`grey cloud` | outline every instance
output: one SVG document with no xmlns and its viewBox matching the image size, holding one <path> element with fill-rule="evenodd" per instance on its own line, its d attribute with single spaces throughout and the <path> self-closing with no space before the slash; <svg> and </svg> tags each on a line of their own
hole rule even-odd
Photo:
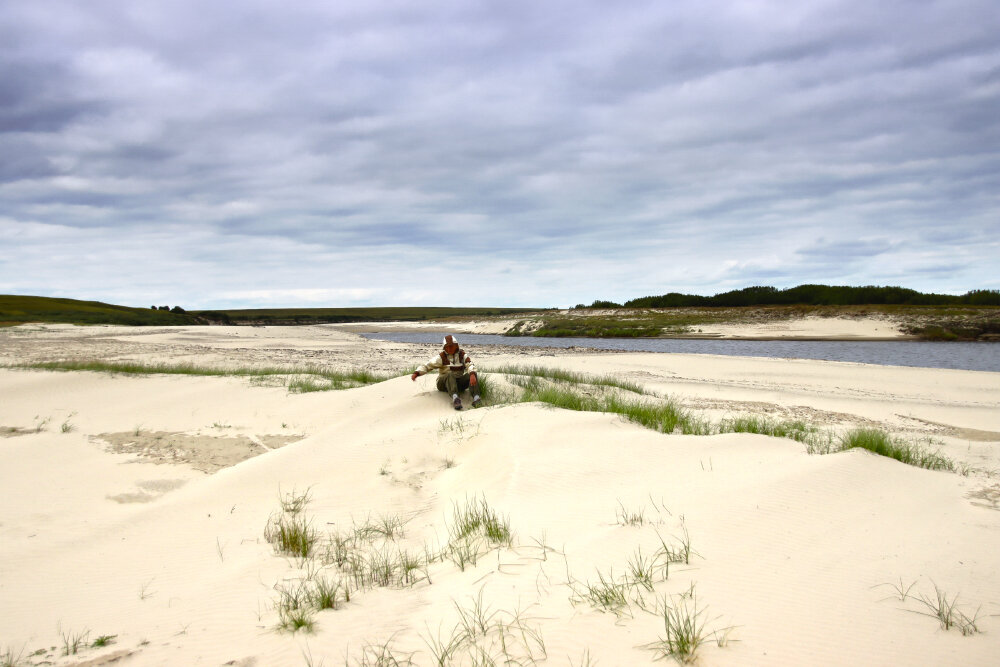
<svg viewBox="0 0 1000 667">
<path fill-rule="evenodd" d="M 82 116 L 100 111 L 104 106 L 94 100 L 90 100 L 83 94 L 78 96 L 73 93 L 69 73 L 65 67 L 55 63 L 37 61 L 15 57 L 4 57 L 0 51 L 0 133 L 55 132 Z"/>
<path fill-rule="evenodd" d="M 880 256 L 895 249 L 899 245 L 886 239 L 858 240 L 852 240 L 829 242 L 824 239 L 819 239 L 815 244 L 804 248 L 800 248 L 797 252 L 802 255 L 848 259 Z"/>
</svg>

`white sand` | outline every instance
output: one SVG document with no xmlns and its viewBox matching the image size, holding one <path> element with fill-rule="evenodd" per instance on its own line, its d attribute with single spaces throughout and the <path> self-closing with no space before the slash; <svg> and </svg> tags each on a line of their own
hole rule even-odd
<svg viewBox="0 0 1000 667">
<path fill-rule="evenodd" d="M 889 318 L 865 317 L 852 318 L 844 317 L 825 317 L 810 316 L 749 325 L 728 325 L 724 324 L 702 325 L 695 327 L 697 336 L 731 339 L 818 339 L 871 340 L 900 339 L 909 337 L 902 333 L 899 323 Z"/>
<path fill-rule="evenodd" d="M 812 456 L 796 441 L 753 435 L 663 435 L 603 414 L 566 412 L 528 403 L 456 413 L 427 377 L 413 384 L 407 376 L 350 391 L 298 394 L 236 378 L 169 376 L 137 377 L 0 369 L 0 428 L 20 430 L 0 441 L 0 656 L 9 649 L 27 665 L 284 665 L 360 663 L 366 643 L 387 643 L 417 664 L 433 664 L 425 637 L 449 637 L 458 620 L 457 607 L 470 608 L 478 595 L 499 620 L 520 609 L 524 625 L 544 639 L 545 654 L 528 635 L 506 637 L 514 655 L 527 643 L 539 664 L 603 665 L 649 664 L 657 655 L 646 647 L 664 636 L 662 619 L 634 603 L 620 617 L 577 602 L 568 581 L 595 582 L 599 572 L 619 578 L 639 548 L 646 556 L 688 531 L 694 554 L 689 565 L 675 564 L 653 592 L 631 591 L 629 597 L 676 603 L 693 586 L 706 634 L 732 627 L 724 647 L 710 638 L 698 651 L 698 665 L 993 665 L 1000 651 L 1000 374 L 807 361 L 656 354 L 569 354 L 469 348 L 480 365 L 522 361 L 598 374 L 615 373 L 675 398 L 698 415 L 713 419 L 746 413 L 801 419 L 838 432 L 858 424 L 879 426 L 911 440 L 929 437 L 968 474 L 928 471 L 860 451 Z M 481 497 L 509 518 L 515 546 L 492 550 L 463 572 L 451 562 L 436 563 L 412 586 L 356 591 L 348 605 L 316 614 L 314 633 L 277 632 L 276 592 L 306 576 L 298 561 L 277 556 L 262 534 L 283 493 L 309 489 L 312 499 L 305 513 L 323 534 L 393 512 L 408 518 L 404 543 L 416 552 L 444 541 L 454 504 Z M 329 327 L 160 329 L 24 327 L 0 332 L 2 362 L 56 356 L 264 363 L 316 363 L 402 368 L 422 362 L 430 347 L 368 342 Z M 303 438 L 207 475 L 191 467 L 198 453 L 177 451 L 178 464 L 157 464 L 138 454 L 108 452 L 100 433 L 178 433 L 176 451 L 207 438 L 229 438 L 233 448 L 293 435 Z M 915 598 L 935 596 L 935 585 L 969 617 L 978 613 L 977 635 L 944 629 Z M 115 635 L 114 644 L 60 657 L 66 637 Z M 646 516 L 642 526 L 618 525 L 622 509 Z M 898 582 L 914 585 L 905 601 L 893 595 Z"/>
</svg>

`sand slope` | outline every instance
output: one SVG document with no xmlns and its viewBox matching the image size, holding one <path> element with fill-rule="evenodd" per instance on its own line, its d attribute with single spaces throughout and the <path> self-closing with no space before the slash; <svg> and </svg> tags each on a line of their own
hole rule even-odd
<svg viewBox="0 0 1000 667">
<path fill-rule="evenodd" d="M 0 650 L 23 651 L 23 664 L 223 665 L 283 665 L 360 663 L 366 643 L 390 645 L 417 664 L 433 664 L 427 639 L 450 637 L 460 615 L 480 601 L 498 621 L 517 613 L 531 633 L 509 643 L 510 654 L 547 664 L 585 664 L 585 651 L 599 665 L 650 664 L 657 654 L 647 646 L 664 636 L 662 618 L 640 607 L 697 604 L 708 640 L 699 650 L 698 665 L 994 665 L 1000 650 L 1000 513 L 989 499 L 996 482 L 1000 389 L 998 374 L 676 355 L 579 355 L 542 361 L 590 372 L 618 371 L 686 400 L 709 416 L 752 408 L 808 414 L 830 425 L 873 422 L 900 430 L 938 434 L 946 452 L 976 468 L 967 475 L 921 470 L 860 451 L 811 456 L 795 441 L 752 435 L 687 436 L 658 434 L 605 414 L 573 413 L 527 404 L 455 413 L 426 377 L 414 385 L 406 376 L 359 390 L 299 395 L 230 378 L 116 377 L 103 374 L 0 370 L 0 426 L 29 431 L 0 439 L 0 471 L 5 496 L 0 512 Z M 274 601 L 305 575 L 303 562 L 275 555 L 263 532 L 283 493 L 310 490 L 306 514 L 319 532 L 337 531 L 386 514 L 406 519 L 405 535 L 389 548 L 432 549 L 444 543 L 454 506 L 479 498 L 510 518 L 514 546 L 490 551 L 464 571 L 450 561 L 433 563 L 414 585 L 356 591 L 348 605 L 316 614 L 315 633 L 278 632 Z M 217 437 L 299 435 L 303 438 L 207 475 L 185 463 L 156 465 L 138 455 L 108 452 L 96 435 L 133 430 Z M 632 603 L 618 614 L 599 611 L 578 598 L 585 582 L 625 575 L 630 559 L 682 541 L 686 530 L 695 554 L 649 590 L 631 591 Z M 944 630 L 912 596 L 934 596 L 936 585 L 969 616 L 979 610 L 977 635 Z M 59 656 L 66 636 L 117 635 L 113 645 Z M 977 428 L 986 439 L 963 439 L 955 427 Z M 481 637 L 482 650 L 499 651 L 495 636 Z M 903 601 L 890 584 L 915 585 Z M 642 515 L 641 525 L 623 525 L 623 514 Z"/>
</svg>

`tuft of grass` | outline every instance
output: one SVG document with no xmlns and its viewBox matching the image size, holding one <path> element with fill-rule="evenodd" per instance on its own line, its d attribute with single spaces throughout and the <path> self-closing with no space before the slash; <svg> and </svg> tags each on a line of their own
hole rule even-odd
<svg viewBox="0 0 1000 667">
<path fill-rule="evenodd" d="M 874 428 L 859 427 L 847 432 L 840 438 L 839 451 L 844 451 L 855 448 L 862 448 L 879 455 L 894 459 L 907 464 L 933 470 L 954 470 L 954 465 L 952 461 L 939 454 L 931 452 L 917 445 L 895 439 L 884 431 Z"/>
<path fill-rule="evenodd" d="M 316 610 L 311 602 L 312 593 L 307 585 L 301 581 L 295 584 L 279 585 L 275 587 L 279 594 L 278 600 L 274 603 L 279 616 L 278 629 L 294 633 L 299 631 L 312 632 L 315 626 L 314 614 Z"/>
<path fill-rule="evenodd" d="M 16 655 L 13 649 L 7 646 L 0 654 L 0 667 L 17 667 L 23 656 L 24 651 L 23 647 Z"/>
<path fill-rule="evenodd" d="M 302 558 L 308 558 L 313 554 L 319 538 L 318 534 L 308 521 L 303 516 L 283 514 L 272 515 L 265 528 L 265 539 L 273 545 L 276 553 Z"/>
<path fill-rule="evenodd" d="M 91 648 L 99 648 L 108 646 L 114 643 L 114 641 L 117 635 L 101 635 L 94 640 L 91 644 Z"/>
<path fill-rule="evenodd" d="M 644 525 L 647 521 L 645 515 L 645 508 L 640 508 L 637 510 L 630 510 L 625 507 L 623 503 L 619 500 L 619 507 L 616 511 L 616 524 L 623 526 L 631 526 L 635 527 Z"/>
<path fill-rule="evenodd" d="M 920 594 L 917 599 L 928 611 L 919 613 L 938 619 L 943 629 L 948 630 L 955 628 L 959 629 L 963 636 L 970 636 L 980 632 L 978 627 L 979 609 L 970 617 L 958 609 L 958 595 L 953 596 L 950 601 L 947 593 L 934 584 L 935 593 L 933 597 Z"/>
<path fill-rule="evenodd" d="M 657 566 L 655 557 L 647 557 L 642 554 L 641 547 L 635 553 L 627 562 L 627 582 L 634 586 L 639 586 L 652 593 L 654 586 Z"/>
<path fill-rule="evenodd" d="M 681 595 L 672 600 L 663 597 L 661 615 L 663 622 L 665 635 L 646 647 L 656 653 L 658 658 L 672 658 L 682 663 L 690 663 L 695 661 L 698 649 L 709 636 L 705 629 L 704 608 L 699 608 L 693 590 L 690 595 Z"/>
<path fill-rule="evenodd" d="M 756 415 L 750 416 L 746 415 L 723 420 L 718 427 L 720 433 L 752 433 L 775 437 L 792 439 L 801 442 L 807 442 L 818 430 L 799 420 L 789 421 L 777 421 Z"/>
<path fill-rule="evenodd" d="M 692 548 L 690 536 L 685 524 L 682 521 L 681 530 L 682 533 L 680 537 L 674 536 L 673 543 L 668 544 L 657 531 L 657 536 L 662 546 L 656 552 L 655 557 L 665 563 L 681 563 L 689 565 L 691 556 L 698 554 Z"/>
<path fill-rule="evenodd" d="M 895 594 L 893 597 L 897 597 L 901 601 L 906 601 L 909 596 L 910 598 L 910 591 L 916 586 L 917 582 L 915 581 L 906 586 L 900 576 L 898 584 L 889 582 L 875 586 L 876 588 L 882 586 L 890 586 L 893 590 Z"/>
<path fill-rule="evenodd" d="M 381 644 L 377 644 L 369 643 L 362 647 L 361 657 L 354 660 L 355 667 L 405 667 L 413 665 L 412 658 L 414 654 L 404 655 L 398 655 L 392 645 L 392 637 L 389 640 Z"/>
<path fill-rule="evenodd" d="M 483 601 L 483 588 L 467 607 L 453 601 L 458 619 L 450 635 L 442 638 L 440 629 L 437 636 L 421 636 L 433 656 L 431 664 L 441 667 L 449 665 L 533 665 L 546 659 L 547 653 L 544 640 L 538 627 L 521 610 L 509 611 L 493 609 Z"/>
<path fill-rule="evenodd" d="M 480 536 L 486 539 L 488 543 L 494 546 L 511 546 L 513 539 L 509 518 L 503 516 L 496 512 L 484 498 L 470 500 L 466 498 L 465 505 L 453 504 L 452 522 L 449 528 L 450 542 L 460 542 L 472 537 Z"/>
<path fill-rule="evenodd" d="M 313 611 L 307 607 L 289 609 L 279 608 L 279 629 L 285 630 L 294 633 L 300 631 L 309 632 L 313 632 L 315 628 L 315 621 Z"/>
<path fill-rule="evenodd" d="M 484 550 L 482 547 L 480 540 L 466 537 L 461 539 L 452 539 L 444 550 L 444 555 L 464 573 L 467 566 L 475 567 Z"/>
<path fill-rule="evenodd" d="M 336 610 L 340 597 L 341 589 L 343 584 L 338 580 L 332 580 L 325 577 L 320 577 L 313 580 L 313 586 L 309 593 L 309 600 L 313 608 L 318 611 L 328 610 Z"/>
<path fill-rule="evenodd" d="M 372 542 L 377 539 L 394 540 L 405 537 L 405 526 L 408 520 L 397 514 L 380 514 L 373 519 L 370 515 L 362 524 L 354 524 L 352 528 L 354 536 L 357 540 Z"/>
<path fill-rule="evenodd" d="M 312 499 L 311 494 L 311 487 L 300 493 L 296 492 L 294 489 L 286 494 L 282 495 L 279 489 L 279 501 L 283 513 L 287 514 L 296 515 L 302 512 Z"/>
<path fill-rule="evenodd" d="M 690 416 L 675 401 L 666 399 L 653 403 L 637 400 L 625 400 L 615 397 L 606 399 L 603 411 L 618 414 L 628 421 L 664 433 L 672 433 L 679 427 L 683 428 L 685 424 L 689 422 Z"/>
<path fill-rule="evenodd" d="M 585 649 L 583 652 L 579 663 L 580 667 L 592 667 L 597 664 L 596 660 L 592 660 L 589 649 Z M 575 666 L 571 658 L 570 661 L 570 667 L 575 667 Z"/>
<path fill-rule="evenodd" d="M 501 395 L 497 390 L 493 382 L 487 373 L 477 372 L 477 386 L 472 391 L 473 394 L 478 393 L 481 399 L 479 407 L 483 407 L 501 402 Z"/>
<path fill-rule="evenodd" d="M 629 605 L 628 593 L 631 588 L 630 583 L 615 578 L 613 572 L 609 572 L 607 576 L 598 569 L 596 582 L 587 581 L 581 585 L 571 584 L 575 594 L 570 599 L 574 604 L 585 603 L 598 610 L 612 613 L 619 617 L 629 612 Z"/>
<path fill-rule="evenodd" d="M 63 632 L 60 628 L 60 633 L 63 644 L 63 651 L 62 655 L 67 656 L 76 655 L 81 647 L 86 647 L 89 634 L 89 630 L 85 630 L 79 633 L 69 632 Z"/>
</svg>

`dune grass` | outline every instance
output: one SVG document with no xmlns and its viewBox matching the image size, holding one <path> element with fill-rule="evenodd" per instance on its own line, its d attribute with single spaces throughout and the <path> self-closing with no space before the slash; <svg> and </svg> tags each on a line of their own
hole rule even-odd
<svg viewBox="0 0 1000 667">
<path fill-rule="evenodd" d="M 24 652 L 23 648 L 15 654 L 13 647 L 7 647 L 2 651 L 0 651 L 0 667 L 17 667 L 20 663 Z"/>
<path fill-rule="evenodd" d="M 649 393 L 637 383 L 610 375 L 602 375 L 598 376 L 557 368 L 549 368 L 542 366 L 510 364 L 488 368 L 490 372 L 527 378 L 543 379 L 572 384 L 587 384 L 596 386 L 613 387 L 639 394 L 645 394 Z"/>
<path fill-rule="evenodd" d="M 631 397 L 613 393 L 600 392 L 586 393 L 575 386 L 540 382 L 537 376 L 515 377 L 513 381 L 524 390 L 517 400 L 521 402 L 540 402 L 553 407 L 577 411 L 610 413 L 619 415 L 626 420 L 663 433 L 671 433 L 691 422 L 691 416 L 673 400 L 658 398 L 644 400 L 642 395 Z M 604 384 L 597 386 L 620 388 L 617 384 Z M 626 389 L 631 392 L 636 390 Z"/>
<path fill-rule="evenodd" d="M 449 542 L 461 541 L 471 537 L 480 536 L 486 539 L 491 546 L 511 546 L 513 539 L 513 535 L 508 518 L 497 513 L 488 503 L 485 498 L 467 500 L 463 505 L 453 504 L 452 522 L 449 527 Z"/>
<path fill-rule="evenodd" d="M 672 600 L 662 598 L 661 615 L 663 622 L 665 635 L 646 647 L 655 652 L 658 658 L 672 658 L 681 663 L 690 663 L 695 661 L 698 649 L 710 635 L 706 630 L 705 609 L 698 606 L 697 599 L 692 589 L 691 594 L 678 596 Z"/>
<path fill-rule="evenodd" d="M 560 409 L 617 414 L 626 420 L 662 433 L 681 433 L 687 435 L 710 435 L 724 433 L 751 433 L 794 440 L 805 444 L 809 453 L 825 454 L 859 447 L 910 465 L 933 470 L 955 470 L 955 464 L 946 457 L 923 446 L 896 438 L 877 428 L 856 428 L 837 438 L 832 432 L 821 430 L 800 420 L 777 420 L 757 415 L 741 415 L 714 422 L 694 415 L 673 399 L 662 397 L 646 390 L 637 384 L 610 376 L 592 376 L 587 374 L 535 366 L 508 365 L 495 368 L 493 372 L 506 374 L 511 383 L 520 389 L 520 393 L 503 397 L 503 403 L 538 402 Z"/>
<path fill-rule="evenodd" d="M 150 375 L 159 374 L 222 377 L 248 377 L 252 379 L 274 378 L 282 380 L 291 393 L 304 393 L 317 391 L 340 390 L 378 383 L 399 375 L 388 373 L 376 373 L 363 369 L 348 371 L 335 371 L 317 366 L 258 366 L 224 367 L 209 366 L 190 363 L 148 363 L 144 362 L 88 360 L 72 361 L 67 360 L 18 364 L 12 367 L 59 371 L 84 371 L 131 375 Z"/>
<path fill-rule="evenodd" d="M 291 492 L 283 496 L 279 495 L 282 511 L 270 517 L 264 531 L 265 539 L 272 544 L 277 553 L 304 559 L 313 556 L 318 543 L 319 535 L 302 513 L 311 500 L 310 489 L 302 493 Z"/>
<path fill-rule="evenodd" d="M 787 421 L 780 421 L 754 415 L 744 415 L 722 420 L 718 425 L 718 433 L 751 433 L 791 439 L 801 442 L 807 442 L 813 434 L 817 433 L 818 429 L 799 420 Z"/>
<path fill-rule="evenodd" d="M 464 606 L 453 600 L 458 619 L 450 634 L 445 639 L 439 631 L 436 637 L 429 632 L 422 637 L 432 656 L 432 664 L 441 666 L 450 665 L 533 665 L 548 658 L 544 640 L 538 627 L 520 610 L 510 611 L 493 608 L 483 600 L 483 589 L 480 589 L 478 596 L 471 598 L 471 603 Z"/>
<path fill-rule="evenodd" d="M 879 455 L 894 459 L 907 464 L 932 470 L 954 470 L 954 463 L 949 459 L 916 444 L 903 441 L 880 429 L 867 427 L 860 427 L 851 430 L 841 436 L 838 451 L 844 451 L 855 448 L 862 448 Z"/>
<path fill-rule="evenodd" d="M 978 623 L 981 609 L 977 609 L 971 617 L 958 609 L 958 594 L 950 598 L 947 593 L 934 584 L 935 593 L 933 597 L 928 595 L 920 594 L 917 599 L 928 610 L 917 612 L 937 619 L 940 623 L 942 629 L 947 630 L 957 628 L 965 636 L 970 636 L 981 632 Z"/>
</svg>

